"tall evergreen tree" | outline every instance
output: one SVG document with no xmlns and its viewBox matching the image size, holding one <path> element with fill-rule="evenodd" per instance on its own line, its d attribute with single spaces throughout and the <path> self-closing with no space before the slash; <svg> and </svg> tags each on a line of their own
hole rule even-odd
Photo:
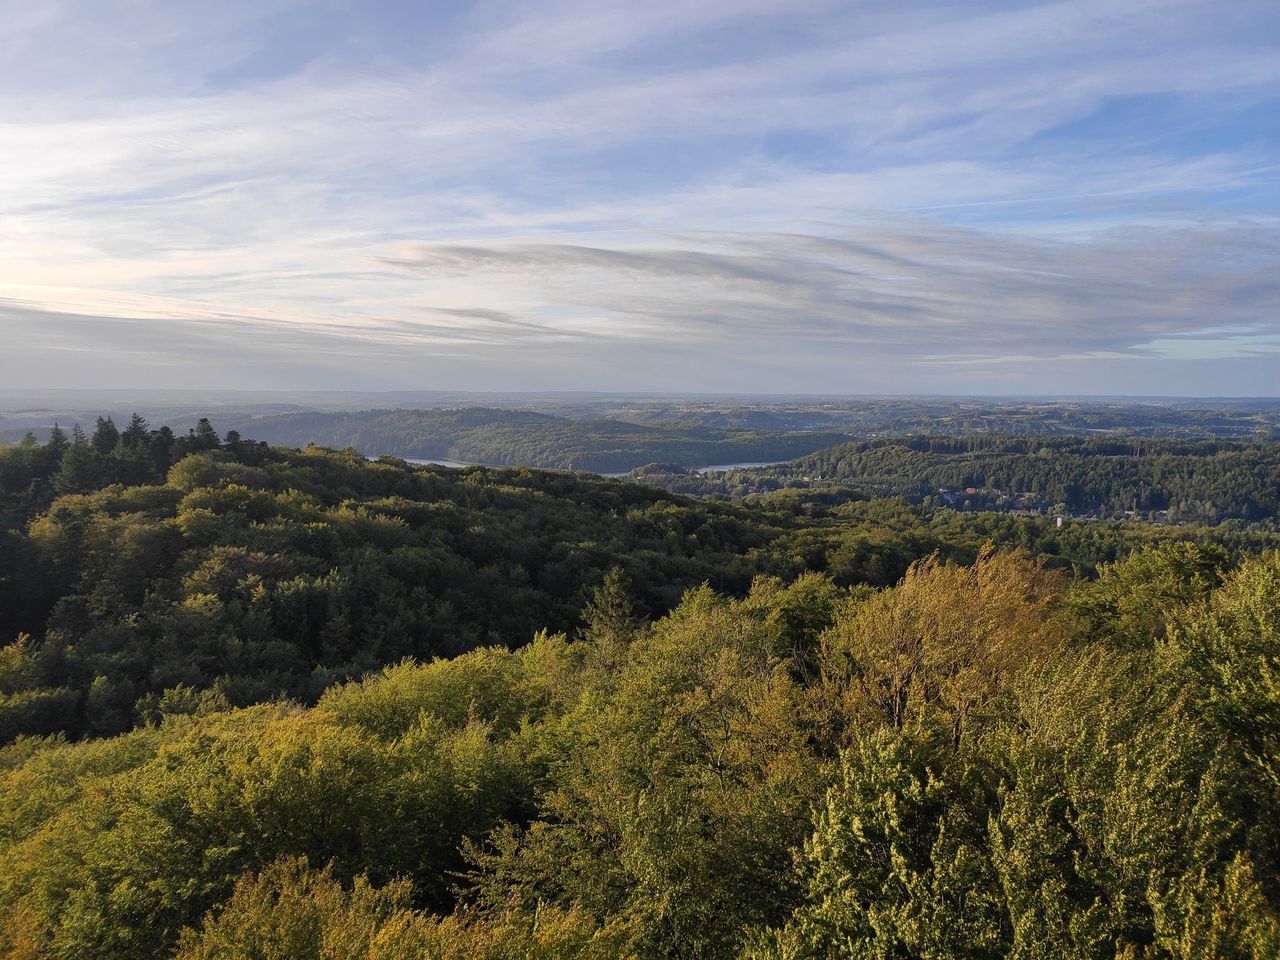
<svg viewBox="0 0 1280 960">
<path fill-rule="evenodd" d="M 219 437 L 208 418 L 200 418 L 193 433 L 194 442 L 193 449 L 202 450 L 217 449 L 220 445 Z"/>
<path fill-rule="evenodd" d="M 127 447 L 135 449 L 144 449 L 150 437 L 150 430 L 147 421 L 135 411 L 132 416 L 128 425 L 121 435 L 122 443 Z"/>
<path fill-rule="evenodd" d="M 139 484 L 148 482 L 159 472 L 153 463 L 149 447 L 150 433 L 147 421 L 135 412 L 122 434 L 113 454 L 113 465 L 117 480 L 129 484 Z"/>
<path fill-rule="evenodd" d="M 119 432 L 111 417 L 97 417 L 92 441 L 94 449 L 100 454 L 105 456 L 113 452 L 119 440 Z"/>
<path fill-rule="evenodd" d="M 56 421 L 51 429 L 47 448 L 53 456 L 59 459 L 68 447 L 68 440 L 66 435 Z"/>
<path fill-rule="evenodd" d="M 152 434 L 149 443 L 149 447 L 153 463 L 157 472 L 163 474 L 170 464 L 176 438 L 171 428 L 166 425 L 161 427 Z"/>
<path fill-rule="evenodd" d="M 73 429 L 71 442 L 63 454 L 60 469 L 53 479 L 54 488 L 58 494 L 87 492 L 95 487 L 99 472 L 95 448 L 90 443 L 77 423 Z"/>
</svg>

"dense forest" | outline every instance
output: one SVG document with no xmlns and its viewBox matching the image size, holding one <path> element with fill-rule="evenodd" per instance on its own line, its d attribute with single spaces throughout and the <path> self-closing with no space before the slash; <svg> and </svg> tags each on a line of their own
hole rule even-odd
<svg viewBox="0 0 1280 960">
<path fill-rule="evenodd" d="M 0 754 L 0 947 L 11 957 L 105 958 L 660 958 L 1018 957 L 1273 958 L 1280 946 L 1277 916 L 1280 558 L 1230 563 L 1211 549 L 1179 543 L 1137 553 L 1082 587 L 1018 554 L 985 552 L 969 567 L 926 559 L 887 590 L 840 588 L 821 576 L 758 581 L 741 600 L 694 588 L 667 617 L 640 623 L 617 577 L 598 590 L 573 636 L 542 634 L 516 651 L 494 646 L 423 664 L 406 663 L 328 690 L 311 709 L 284 701 L 233 710 L 220 698 L 170 694 L 143 728 L 106 740 L 21 739 Z"/>
<path fill-rule="evenodd" d="M 613 420 L 574 420 L 542 413 L 469 407 L 431 410 L 377 410 L 352 413 L 300 413 L 249 420 L 245 429 L 271 443 L 300 447 L 313 443 L 336 448 L 353 448 L 374 456 L 384 454 L 423 459 L 443 459 L 489 465 L 514 465 L 620 474 L 653 460 L 672 460 L 689 465 L 790 459 L 847 440 L 845 433 L 767 432 L 761 430 L 642 424 Z"/>
<path fill-rule="evenodd" d="M 1059 530 L 1047 519 L 912 508 L 900 500 L 852 501 L 784 491 L 750 507 L 690 500 L 644 486 L 578 474 L 474 467 L 459 471 L 313 448 L 297 452 L 215 432 L 207 421 L 181 438 L 136 419 L 123 432 L 103 418 L 92 433 L 0 450 L 0 496 L 9 524 L 0 530 L 0 644 L 13 642 L 10 678 L 0 693 L 0 737 L 61 732 L 76 736 L 122 732 L 154 714 L 156 700 L 181 690 L 206 691 L 238 707 L 284 695 L 311 703 L 328 685 L 402 659 L 455 654 L 485 643 L 518 646 L 540 630 L 573 631 L 585 600 L 610 568 L 625 572 L 642 616 L 660 616 L 699 583 L 740 596 L 758 574 L 792 579 L 804 572 L 823 573 L 839 586 L 894 584 L 912 563 L 933 554 L 970 561 L 985 542 L 1028 548 L 1055 565 L 1087 575 L 1137 546 L 1166 539 L 1175 532 L 1141 524 L 1075 524 Z M 1235 556 L 1280 542 L 1280 536 L 1260 530 L 1178 528 L 1179 539 L 1211 539 Z"/>
<path fill-rule="evenodd" d="M 1262 526 L 1167 527 L 1135 522 L 1072 523 L 795 488 L 734 503 L 695 500 L 622 480 L 521 469 L 423 467 L 316 447 L 295 451 L 216 432 L 207 422 L 186 434 L 102 419 L 92 431 L 0 451 L 0 930 L 2 957 L 389 960 L 400 958 L 1142 958 L 1274 958 L 1280 950 L 1280 536 Z"/>
<path fill-rule="evenodd" d="M 858 497 L 902 496 L 916 502 L 977 510 L 1017 510 L 1115 518 L 1133 515 L 1179 522 L 1264 524 L 1274 530 L 1280 511 L 1280 443 L 1214 440 L 1185 441 L 1124 438 L 1029 437 L 982 435 L 968 437 L 922 436 L 877 439 L 839 445 L 784 464 L 704 475 L 656 464 L 636 470 L 635 477 L 680 493 L 727 498 L 780 489 L 839 489 Z"/>
</svg>

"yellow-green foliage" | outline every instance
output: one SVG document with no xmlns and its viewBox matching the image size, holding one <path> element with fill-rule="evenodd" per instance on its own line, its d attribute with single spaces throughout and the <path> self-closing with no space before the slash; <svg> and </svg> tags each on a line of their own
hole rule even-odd
<svg viewBox="0 0 1280 960">
<path fill-rule="evenodd" d="M 431 916 L 413 908 L 411 886 L 400 880 L 376 889 L 364 875 L 356 877 L 348 889 L 338 882 L 330 869 L 312 870 L 303 859 L 286 858 L 268 865 L 260 874 L 241 878 L 226 904 L 210 912 L 200 930 L 184 929 L 174 960 L 303 960 L 310 957 L 319 960 L 434 960 L 628 960 L 627 939 L 623 930 L 601 928 L 578 909 L 563 911 L 546 905 L 532 914 L 498 911 L 484 916 L 467 912 L 446 916 Z"/>
<path fill-rule="evenodd" d="M 1205 600 L 1220 583 L 1230 564 L 1226 552 L 1215 545 L 1190 542 L 1170 542 L 1139 549 L 1121 561 L 1102 565 L 1097 580 L 1081 582 L 1073 592 L 1072 604 L 1084 620 L 1092 637 L 1122 648 L 1149 648 L 1164 637 L 1169 625 L 1176 623 L 1189 608 Z"/>
<path fill-rule="evenodd" d="M 110 740 L 19 740 L 0 755 L 0 956 L 65 960 L 399 960 L 403 958 L 874 958 L 1270 960 L 1280 954 L 1277 923 L 1280 556 L 1256 558 L 1213 584 L 1194 580 L 1171 624 L 1157 623 L 1123 594 L 1170 596 L 1167 556 L 1108 573 L 1091 606 L 1063 577 L 1025 555 L 986 550 L 969 566 L 928 558 L 886 591 L 840 588 L 824 578 L 760 579 L 737 601 L 703 586 L 652 624 L 629 618 L 622 576 L 612 576 L 589 603 L 586 627 L 572 638 L 544 633 L 517 651 L 494 646 L 422 664 L 406 661 L 328 690 L 310 709 L 286 701 L 236 709 L 175 683 L 152 704 L 153 725 Z M 270 560 L 231 546 L 191 566 L 183 617 L 205 617 L 205 597 L 240 596 L 248 614 Z M 1104 606 L 1128 619 L 1121 631 L 1099 629 Z M 28 670 L 21 646 L 3 655 L 9 674 Z M 301 579 L 289 590 L 324 593 L 324 575 Z"/>
<path fill-rule="evenodd" d="M 1072 624 L 1062 604 L 1063 576 L 1019 555 L 995 553 L 988 545 L 971 566 L 963 567 L 933 557 L 912 566 L 898 588 L 877 594 L 851 609 L 823 638 L 821 658 L 824 681 L 821 690 L 844 714 L 873 725 L 882 722 L 900 728 L 926 708 L 945 712 L 957 732 L 972 713 L 991 713 L 1022 668 L 1059 650 L 1071 636 Z"/>
</svg>

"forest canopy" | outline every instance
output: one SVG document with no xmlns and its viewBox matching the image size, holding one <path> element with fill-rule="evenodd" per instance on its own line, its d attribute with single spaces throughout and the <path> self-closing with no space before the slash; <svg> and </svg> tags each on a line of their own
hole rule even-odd
<svg viewBox="0 0 1280 960">
<path fill-rule="evenodd" d="M 616 479 L 519 469 L 424 467 L 315 447 L 293 451 L 201 428 L 186 435 L 106 422 L 92 432 L 0 451 L 6 521 L 0 591 L 0 955 L 18 958 L 325 958 L 711 958 L 966 957 L 1274 958 L 1280 945 L 1280 554 L 1275 533 L 1256 528 L 1083 523 L 788 490 L 741 503 L 704 502 Z"/>
<path fill-rule="evenodd" d="M 0 944 L 9 956 L 98 958 L 721 957 L 768 958 L 871 956 L 1267 958 L 1278 949 L 1277 654 L 1280 650 L 1280 559 L 1274 554 L 1232 565 L 1192 544 L 1166 544 L 1104 569 L 1096 584 L 1078 584 L 1025 554 L 986 550 L 969 566 L 924 559 L 895 588 L 842 588 L 812 573 L 790 583 L 760 577 L 741 600 L 695 587 L 668 616 L 640 622 L 618 576 L 596 592 L 582 630 L 388 669 L 329 689 L 312 708 L 281 702 L 238 709 L 199 697 L 170 705 L 145 726 L 108 740 L 20 739 L 0 754 Z M 1103 612 L 1128 585 L 1160 600 L 1165 616 L 1133 619 L 1118 635 Z"/>
<path fill-rule="evenodd" d="M 786 463 L 705 475 L 638 471 L 639 480 L 685 494 L 729 498 L 784 489 L 838 492 L 846 498 L 903 497 L 917 503 L 969 510 L 996 510 L 1100 518 L 1136 517 L 1171 522 L 1217 524 L 1226 521 L 1275 529 L 1280 511 L 1280 444 L 1269 441 L 1189 440 L 985 435 L 953 437 L 935 435 L 885 438 L 840 444 Z"/>
<path fill-rule="evenodd" d="M 641 615 L 660 616 L 700 583 L 740 597 L 758 574 L 791 579 L 805 572 L 823 573 L 840 586 L 894 584 L 912 563 L 935 553 L 968 563 L 986 542 L 1024 547 L 1083 575 L 1147 542 L 1211 539 L 1233 556 L 1280 542 L 1268 532 L 1089 523 L 1058 529 L 1049 519 L 922 510 L 891 500 L 821 503 L 777 497 L 754 507 L 690 500 L 644 486 L 583 475 L 520 470 L 426 468 L 315 447 L 295 452 L 198 427 L 184 438 L 134 425 L 113 435 L 109 420 L 88 437 L 76 433 L 63 444 L 23 444 L 0 453 L 10 524 L 0 558 L 0 644 L 8 644 L 9 675 L 0 682 L 0 734 L 112 734 L 144 722 L 176 697 L 213 697 L 241 707 L 285 695 L 310 704 L 331 684 L 409 657 L 452 655 L 486 643 L 518 646 L 541 630 L 574 631 L 586 600 L 611 568 L 624 571 Z M 150 482 L 126 483 L 137 472 Z"/>
</svg>

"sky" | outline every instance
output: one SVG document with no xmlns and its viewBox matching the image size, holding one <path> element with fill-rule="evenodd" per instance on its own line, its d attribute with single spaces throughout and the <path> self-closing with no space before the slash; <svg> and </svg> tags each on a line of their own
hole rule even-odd
<svg viewBox="0 0 1280 960">
<path fill-rule="evenodd" d="M 0 0 L 0 385 L 12 388 L 444 389 L 795 393 L 1101 394 L 1246 396 L 1280 394 L 1280 4 L 1275 0 L 1067 0 L 1060 2 L 837 0 L 311 0 Z"/>
</svg>

